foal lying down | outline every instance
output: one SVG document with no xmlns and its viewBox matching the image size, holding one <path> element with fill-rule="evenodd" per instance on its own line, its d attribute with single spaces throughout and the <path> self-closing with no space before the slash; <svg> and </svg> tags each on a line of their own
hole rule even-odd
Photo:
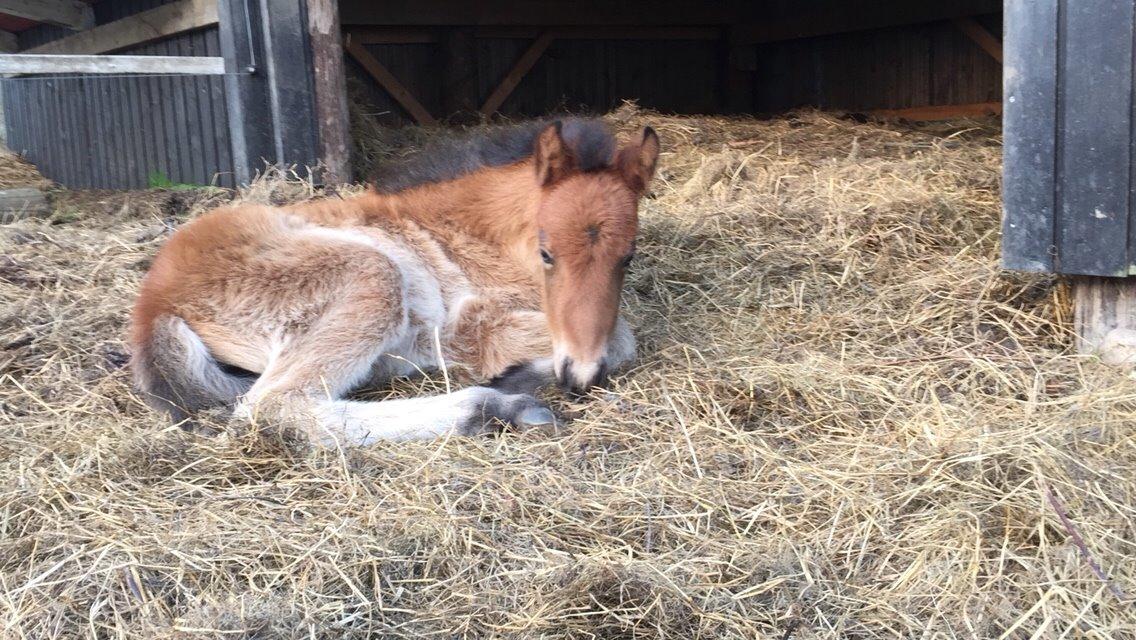
<svg viewBox="0 0 1136 640">
<path fill-rule="evenodd" d="M 245 205 L 215 209 L 178 230 L 161 249 L 143 283 L 132 317 L 132 365 L 136 383 L 150 402 L 179 421 L 209 407 L 234 406 L 238 417 L 304 424 L 314 440 L 330 445 L 484 432 L 498 419 L 522 427 L 552 423 L 553 415 L 530 393 L 553 378 L 576 394 L 603 382 L 608 372 L 630 361 L 636 348 L 631 329 L 617 314 L 624 274 L 635 250 L 638 202 L 653 175 L 659 150 L 658 136 L 649 128 L 618 150 L 612 133 L 599 120 L 572 120 L 524 125 L 442 144 L 376 179 L 376 189 L 347 200 L 325 200 L 284 207 Z M 463 364 L 491 383 L 437 396 L 374 402 L 342 399 L 352 389 L 437 366 L 439 345 L 445 361 Z"/>
</svg>

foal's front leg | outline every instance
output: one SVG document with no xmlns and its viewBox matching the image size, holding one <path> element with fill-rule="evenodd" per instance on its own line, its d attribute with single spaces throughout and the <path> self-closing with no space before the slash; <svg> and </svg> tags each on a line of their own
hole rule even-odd
<svg viewBox="0 0 1136 640">
<path fill-rule="evenodd" d="M 550 426 L 555 423 L 553 413 L 534 397 L 524 394 L 508 394 L 486 387 L 471 387 L 447 394 L 435 396 L 374 402 L 321 398 L 312 394 L 297 394 L 267 398 L 258 403 L 243 405 L 244 413 L 254 420 L 264 412 L 294 424 L 300 421 L 313 440 L 327 446 L 367 445 L 380 440 L 396 441 L 433 438 L 449 434 L 467 436 L 495 432 L 503 422 L 521 428 Z"/>
<path fill-rule="evenodd" d="M 427 439 L 447 434 L 470 435 L 492 431 L 502 422 L 525 428 L 555 424 L 553 414 L 533 396 L 484 387 L 473 387 L 437 396 L 373 402 L 346 400 L 341 397 L 367 379 L 377 360 L 395 351 L 393 345 L 400 344 L 405 322 L 398 317 L 383 319 L 383 315 L 392 313 L 388 306 L 355 296 L 353 313 L 328 313 L 312 329 L 287 341 L 237 407 L 238 415 L 254 420 L 263 418 L 294 425 L 308 432 L 313 440 L 328 445 L 359 445 L 381 440 Z M 394 332 L 383 327 L 396 326 Z"/>
</svg>

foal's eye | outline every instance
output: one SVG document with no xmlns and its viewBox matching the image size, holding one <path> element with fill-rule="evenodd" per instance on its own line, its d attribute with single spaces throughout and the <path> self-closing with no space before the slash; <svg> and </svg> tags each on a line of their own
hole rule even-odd
<svg viewBox="0 0 1136 640">
<path fill-rule="evenodd" d="M 552 255 L 547 251 L 541 248 L 540 255 L 545 265 L 552 266 L 554 261 Z"/>
</svg>

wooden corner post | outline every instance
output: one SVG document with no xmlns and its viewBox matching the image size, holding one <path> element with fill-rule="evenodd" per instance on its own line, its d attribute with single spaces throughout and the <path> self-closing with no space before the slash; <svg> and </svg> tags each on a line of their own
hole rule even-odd
<svg viewBox="0 0 1136 640">
<path fill-rule="evenodd" d="M 330 184 L 341 184 L 351 181 L 349 119 L 344 62 L 344 53 L 337 0 L 307 0 L 309 36 L 311 44 L 315 105 L 318 122 L 319 156 L 324 168 L 324 181 Z"/>
<path fill-rule="evenodd" d="M 1117 278 L 1090 276 L 1074 276 L 1070 278 L 1072 288 L 1074 309 L 1074 328 L 1078 352 L 1087 354 L 1099 352 L 1103 346 L 1118 339 L 1128 340 L 1123 334 L 1127 332 L 1136 332 L 1136 278 Z"/>
<path fill-rule="evenodd" d="M 267 164 L 315 167 L 320 160 L 314 77 L 305 0 L 218 0 L 220 39 L 226 74 L 226 98 L 236 183 L 247 183 Z"/>
<path fill-rule="evenodd" d="M 234 167 L 234 182 L 246 185 L 263 166 L 264 159 L 274 159 L 272 123 L 267 88 L 268 78 L 263 67 L 265 53 L 259 3 L 252 0 L 219 0 L 218 10 L 220 43 L 225 63 L 225 96 Z"/>
</svg>

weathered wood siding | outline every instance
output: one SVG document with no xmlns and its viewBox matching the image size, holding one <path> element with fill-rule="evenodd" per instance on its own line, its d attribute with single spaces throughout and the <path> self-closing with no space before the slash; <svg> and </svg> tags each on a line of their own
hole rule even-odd
<svg viewBox="0 0 1136 640">
<path fill-rule="evenodd" d="M 852 110 L 865 110 L 998 101 L 1001 97 L 1001 66 L 946 20 L 926 24 L 808 38 L 751 46 L 756 63 L 745 81 L 751 83 L 740 102 L 727 99 L 725 47 L 720 40 L 556 40 L 501 107 L 501 114 L 512 117 L 536 116 L 559 110 L 601 112 L 617 106 L 625 99 L 635 99 L 642 106 L 673 113 L 702 114 L 735 111 L 773 113 L 804 106 Z M 439 44 L 368 44 L 367 49 L 409 88 L 435 117 L 448 117 L 442 105 Z M 478 38 L 476 45 L 478 104 L 483 102 L 533 40 L 514 38 Z M 409 116 L 352 62 L 348 68 L 353 85 L 362 88 L 371 112 L 382 114 L 382 121 L 394 124 L 410 123 Z M 995 34 L 1001 31 L 999 15 L 981 16 L 982 23 Z"/>
<path fill-rule="evenodd" d="M 1003 263 L 1007 268 L 1083 275 L 1122 276 L 1136 274 L 1136 214 L 1133 207 L 1133 144 L 1133 37 L 1134 5 L 1132 0 L 1008 0 L 1006 4 L 1006 42 Z"/>
<path fill-rule="evenodd" d="M 147 187 L 154 179 L 177 183 L 233 185 L 233 166 L 222 76 L 52 77 L 2 79 L 9 148 L 26 155 L 48 178 L 72 187 L 123 188 Z M 217 27 L 182 34 L 157 42 L 117 52 L 141 55 L 221 56 Z M 109 0 L 95 4 L 96 24 L 104 24 L 164 4 L 172 0 Z M 42 25 L 19 34 L 21 50 L 67 36 L 71 31 Z"/>
</svg>

